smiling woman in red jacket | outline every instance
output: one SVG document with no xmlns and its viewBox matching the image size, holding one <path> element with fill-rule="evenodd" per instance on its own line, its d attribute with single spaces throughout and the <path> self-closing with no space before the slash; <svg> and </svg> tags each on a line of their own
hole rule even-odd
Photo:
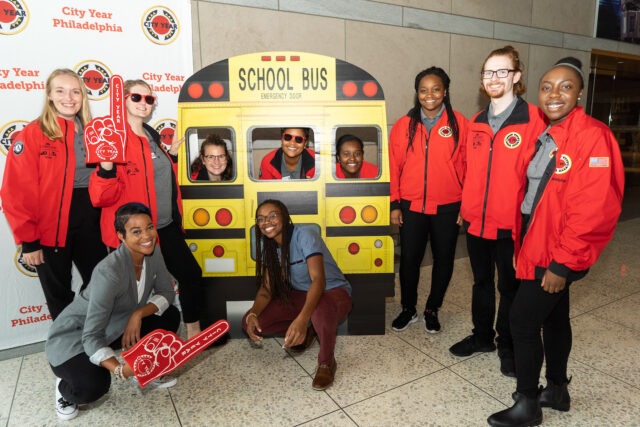
<svg viewBox="0 0 640 427">
<path fill-rule="evenodd" d="M 516 243 L 516 274 L 522 281 L 513 303 L 510 316 L 515 355 L 517 382 L 516 402 L 513 407 L 492 415 L 487 421 L 494 426 L 538 425 L 542 420 L 541 406 L 567 412 L 570 408 L 567 369 L 572 337 L 569 313 L 569 293 L 571 283 L 585 276 L 612 237 L 620 213 L 624 186 L 624 170 L 618 144 L 609 128 L 602 123 L 588 116 L 578 104 L 584 87 L 584 78 L 579 59 L 568 57 L 560 60 L 542 77 L 539 87 L 539 104 L 551 124 L 539 138 L 534 150 L 528 152 L 525 158 L 530 159 L 526 175 L 520 182 L 519 200 L 522 216 L 518 215 L 514 236 Z M 547 385 L 539 394 L 538 382 L 544 356 L 546 360 Z"/>
<path fill-rule="evenodd" d="M 168 152 L 161 146 L 159 136 L 152 128 L 143 122 L 152 114 L 156 99 L 147 83 L 142 80 L 127 80 L 124 87 L 127 113 L 127 140 L 125 156 L 127 163 L 116 165 L 110 162 L 103 162 L 91 177 L 90 190 L 92 203 L 103 208 L 101 222 L 103 241 L 108 247 L 117 248 L 119 241 L 113 226 L 116 211 L 119 206 L 131 202 L 139 202 L 149 207 L 158 232 L 160 249 L 169 272 L 177 279 L 180 291 L 179 298 L 189 339 L 200 332 L 200 321 L 201 299 L 199 295 L 202 272 L 200 267 L 193 257 L 184 239 L 184 233 L 182 229 L 181 196 L 176 177 L 177 153 L 181 140 L 174 141 Z"/>
<path fill-rule="evenodd" d="M 435 66 L 419 72 L 414 81 L 415 95 L 413 108 L 395 123 L 390 134 L 390 183 L 391 223 L 400 226 L 401 255 L 399 272 L 400 278 L 402 311 L 392 323 L 393 331 L 402 331 L 419 319 L 416 310 L 418 284 L 422 259 L 429 239 L 434 259 L 431 282 L 431 289 L 424 311 L 425 330 L 431 334 L 441 331 L 437 313 L 441 306 L 452 275 L 459 226 L 457 220 L 460 207 L 464 174 L 464 140 L 467 119 L 451 107 L 449 87 L 450 80 L 445 71 Z"/>
<path fill-rule="evenodd" d="M 101 242 L 99 225 L 100 211 L 92 206 L 88 195 L 89 177 L 95 168 L 86 166 L 83 131 L 84 127 L 91 119 L 86 89 L 81 79 L 74 71 L 67 69 L 57 69 L 49 76 L 46 83 L 46 98 L 41 116 L 28 125 L 17 135 L 7 157 L 1 192 L 3 209 L 17 245 L 22 245 L 22 256 L 25 263 L 36 268 L 50 313 L 53 319 L 75 298 L 72 289 L 72 263 L 76 265 L 83 281 L 82 289 L 88 284 L 94 267 L 108 253 Z"/>
</svg>

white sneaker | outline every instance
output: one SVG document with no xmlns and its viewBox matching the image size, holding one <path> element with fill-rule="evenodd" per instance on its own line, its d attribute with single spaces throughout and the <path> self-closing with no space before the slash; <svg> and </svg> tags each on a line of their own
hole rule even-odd
<svg viewBox="0 0 640 427">
<path fill-rule="evenodd" d="M 56 411 L 59 418 L 63 420 L 69 420 L 74 419 L 78 414 L 79 410 L 77 404 L 66 401 L 59 391 L 58 387 L 61 381 L 61 378 L 56 378 L 55 390 L 56 398 Z"/>
<path fill-rule="evenodd" d="M 163 376 L 156 379 L 147 384 L 146 387 L 153 389 L 163 389 L 172 387 L 177 384 L 177 378 L 167 375 L 168 376 Z M 135 376 L 131 377 L 134 382 L 139 385 L 138 379 Z"/>
</svg>

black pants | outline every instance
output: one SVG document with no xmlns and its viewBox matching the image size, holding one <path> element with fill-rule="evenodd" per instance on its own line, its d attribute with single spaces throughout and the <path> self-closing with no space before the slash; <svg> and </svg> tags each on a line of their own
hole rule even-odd
<svg viewBox="0 0 640 427">
<path fill-rule="evenodd" d="M 457 211 L 430 215 L 409 211 L 410 202 L 401 200 L 403 224 L 400 228 L 401 250 L 399 274 L 401 289 L 401 303 L 404 308 L 415 309 L 417 302 L 417 291 L 420 273 L 420 268 L 429 238 L 433 257 L 433 263 L 430 293 L 426 303 L 426 309 L 438 310 L 441 306 L 453 272 L 455 253 L 459 227 L 456 223 L 458 215 Z"/>
<path fill-rule="evenodd" d="M 499 350 L 511 351 L 513 346 L 509 322 L 509 313 L 518 288 L 519 280 L 516 279 L 513 265 L 514 245 L 511 239 L 501 239 L 493 240 L 477 237 L 467 233 L 467 247 L 474 279 L 472 294 L 472 319 L 474 327 L 473 333 L 477 341 L 483 343 L 493 342 L 496 332 L 498 336 L 496 340 Z M 496 310 L 496 302 L 494 277 L 496 268 L 498 275 L 498 288 L 500 295 L 500 299 L 495 327 L 495 332 L 493 327 Z"/>
<path fill-rule="evenodd" d="M 178 282 L 179 290 L 178 295 L 182 311 L 184 323 L 192 323 L 200 320 L 203 301 L 202 298 L 202 271 L 192 254 L 184 239 L 182 231 L 178 225 L 173 222 L 171 224 L 158 230 L 160 248 L 166 265 L 168 270 Z"/>
<path fill-rule="evenodd" d="M 100 228 L 100 209 L 94 208 L 91 204 L 87 188 L 73 189 L 69 218 L 69 222 L 66 242 L 60 242 L 60 247 L 56 248 L 47 246 L 42 247 L 44 259 L 44 263 L 36 266 L 38 275 L 51 316 L 54 320 L 66 306 L 72 302 L 75 294 L 72 290 L 72 263 L 76 265 L 83 282 L 81 289 L 85 288 L 89 283 L 93 269 L 107 254 L 106 246 L 102 242 Z"/>
<path fill-rule="evenodd" d="M 557 384 L 567 383 L 567 365 L 572 343 L 572 334 L 569 315 L 569 282 L 563 291 L 553 294 L 544 291 L 540 285 L 542 280 L 527 281 L 523 280 L 513 302 L 510 318 L 514 345 L 517 380 L 517 391 L 532 397 L 536 395 L 540 373 L 543 361 L 543 353 L 546 360 L 546 378 Z M 542 338 L 540 333 L 542 328 Z"/>
<path fill-rule="evenodd" d="M 108 392 L 111 384 L 111 373 L 107 369 L 92 363 L 85 352 L 77 355 L 58 366 L 51 368 L 55 375 L 62 380 L 59 385 L 59 390 L 65 400 L 78 404 L 84 404 L 94 402 Z M 142 319 L 141 330 L 141 337 L 156 329 L 163 329 L 176 332 L 180 323 L 180 314 L 175 306 L 171 305 L 161 316 L 155 315 L 148 316 Z M 120 349 L 122 336 L 109 345 L 115 349 Z"/>
</svg>

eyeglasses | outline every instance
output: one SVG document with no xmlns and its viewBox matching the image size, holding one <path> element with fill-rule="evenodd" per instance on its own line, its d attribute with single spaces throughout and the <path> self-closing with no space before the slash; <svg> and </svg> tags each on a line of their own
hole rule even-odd
<svg viewBox="0 0 640 427">
<path fill-rule="evenodd" d="M 221 162 L 226 161 L 226 155 L 224 154 L 220 154 L 222 155 L 204 155 L 203 158 L 209 161 L 216 161 Z"/>
<path fill-rule="evenodd" d="M 507 77 L 510 72 L 515 72 L 519 70 L 513 69 L 499 69 L 497 70 L 485 70 L 481 71 L 481 77 L 484 79 L 490 79 L 492 78 L 494 74 L 499 78 L 503 78 Z"/>
<path fill-rule="evenodd" d="M 125 98 L 130 97 L 131 101 L 138 104 L 143 98 L 147 105 L 152 105 L 155 103 L 156 97 L 152 95 L 144 95 L 137 93 L 130 93 L 125 96 Z"/>
<path fill-rule="evenodd" d="M 291 141 L 293 138 L 295 142 L 299 144 L 304 142 L 305 140 L 305 138 L 301 136 L 296 136 L 286 133 L 284 134 L 283 135 L 283 139 L 286 141 Z"/>
<path fill-rule="evenodd" d="M 256 224 L 259 226 L 267 222 L 271 223 L 279 218 L 279 213 L 275 212 L 272 212 L 266 216 L 258 216 L 256 219 Z"/>
</svg>

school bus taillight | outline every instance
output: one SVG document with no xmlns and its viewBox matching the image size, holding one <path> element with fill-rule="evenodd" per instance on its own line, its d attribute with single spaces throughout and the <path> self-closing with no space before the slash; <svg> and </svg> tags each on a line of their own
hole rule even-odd
<svg viewBox="0 0 640 427">
<path fill-rule="evenodd" d="M 383 262 L 381 258 L 376 258 L 374 262 L 375 266 L 379 267 L 382 266 Z"/>
<path fill-rule="evenodd" d="M 363 92 L 365 96 L 370 98 L 375 96 L 376 95 L 378 90 L 378 86 L 375 82 L 369 81 L 370 82 L 366 82 L 363 86 Z"/>
<path fill-rule="evenodd" d="M 207 225 L 208 224 L 210 220 L 210 216 L 209 212 L 205 209 L 201 208 L 197 208 L 193 213 L 192 217 L 195 224 L 202 227 Z"/>
<path fill-rule="evenodd" d="M 217 99 L 222 97 L 224 94 L 224 87 L 221 83 L 217 82 L 212 82 L 214 83 L 211 83 L 208 89 L 209 94 L 213 99 Z"/>
<path fill-rule="evenodd" d="M 192 99 L 198 99 L 203 95 L 204 91 L 202 85 L 199 83 L 193 83 L 191 84 L 190 84 L 187 90 L 187 91 L 189 95 Z"/>
<path fill-rule="evenodd" d="M 361 217 L 364 222 L 368 224 L 375 222 L 378 216 L 378 212 L 376 208 L 375 207 L 371 205 L 367 205 L 362 209 L 361 213 Z"/>
<path fill-rule="evenodd" d="M 224 248 L 222 246 L 218 245 L 217 245 L 213 248 L 212 252 L 214 256 L 219 258 L 223 256 L 225 252 Z"/>
<path fill-rule="evenodd" d="M 349 253 L 353 255 L 354 255 L 358 254 L 360 250 L 360 247 L 356 242 L 349 244 L 348 249 Z"/>
<path fill-rule="evenodd" d="M 354 222 L 356 217 L 356 212 L 354 208 L 350 206 L 346 206 L 341 209 L 339 213 L 339 217 L 342 222 L 346 224 L 350 224 Z"/>
<path fill-rule="evenodd" d="M 221 226 L 228 226 L 232 221 L 233 217 L 231 213 L 228 209 L 224 208 L 221 208 L 216 212 L 215 217 L 216 223 Z"/>
</svg>

